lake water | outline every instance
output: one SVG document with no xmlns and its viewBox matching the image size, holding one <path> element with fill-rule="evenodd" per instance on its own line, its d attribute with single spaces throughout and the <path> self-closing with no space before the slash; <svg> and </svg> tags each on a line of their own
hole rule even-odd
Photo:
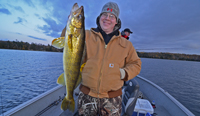
<svg viewBox="0 0 200 116">
<path fill-rule="evenodd" d="M 7 111 L 17 106 L 22 103 L 27 101 L 56 86 L 57 86 L 56 79 L 63 73 L 62 60 L 62 53 L 54 52 L 31 51 L 19 50 L 10 50 L 0 49 L 0 87 L 1 87 L 0 91 L 0 95 L 2 99 L 0 99 L 0 115 L 2 112 L 2 108 L 1 108 L 3 105 L 3 112 Z"/>
<path fill-rule="evenodd" d="M 56 81 L 60 74 L 63 73 L 62 58 L 63 53 L 53 52 L 32 51 L 18 50 L 12 50 L 0 49 L 0 114 L 9 110 L 29 100 L 38 95 L 47 91 L 56 86 L 57 86 Z M 142 62 L 142 69 L 139 75 L 148 79 L 155 83 L 167 91 L 181 103 L 197 116 L 200 115 L 200 77 L 200 73 L 199 69 L 200 65 L 200 62 L 170 60 L 158 59 L 141 58 Z"/>
</svg>

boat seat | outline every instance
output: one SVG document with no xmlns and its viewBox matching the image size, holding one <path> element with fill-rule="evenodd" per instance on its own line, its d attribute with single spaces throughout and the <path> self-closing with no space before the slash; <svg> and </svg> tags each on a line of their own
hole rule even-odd
<svg viewBox="0 0 200 116">
<path fill-rule="evenodd" d="M 139 94 L 139 85 L 137 81 L 134 78 L 126 82 L 125 83 L 125 84 L 123 88 L 122 104 L 122 116 L 130 116 L 132 115 L 136 104 L 137 98 Z"/>
</svg>

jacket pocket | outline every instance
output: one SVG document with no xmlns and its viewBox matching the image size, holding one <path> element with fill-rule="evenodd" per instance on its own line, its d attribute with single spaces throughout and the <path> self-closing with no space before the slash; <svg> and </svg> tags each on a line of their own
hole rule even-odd
<svg viewBox="0 0 200 116">
<path fill-rule="evenodd" d="M 98 78 L 99 73 L 98 69 L 99 71 L 98 67 L 99 69 L 98 63 L 99 63 L 98 59 L 88 59 L 84 68 L 83 67 L 82 76 L 82 84 L 88 87 L 93 90 L 96 90 Z"/>
<path fill-rule="evenodd" d="M 112 90 L 114 91 L 120 89 L 123 85 L 123 80 L 121 80 L 120 75 L 121 77 L 119 65 L 116 63 L 111 63 L 110 65 L 110 62 L 108 68 L 106 68 L 105 73 L 102 79 L 102 90 L 103 92 L 107 92 Z"/>
</svg>

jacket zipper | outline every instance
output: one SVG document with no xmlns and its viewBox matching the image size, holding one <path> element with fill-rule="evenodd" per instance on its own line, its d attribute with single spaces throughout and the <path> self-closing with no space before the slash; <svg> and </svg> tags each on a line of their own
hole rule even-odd
<svg viewBox="0 0 200 116">
<path fill-rule="evenodd" d="M 97 92 L 98 96 L 98 99 L 97 97 L 98 101 L 98 103 L 99 109 L 98 107 L 99 114 L 100 112 L 101 103 L 100 105 L 101 102 L 99 97 L 99 93 L 100 89 L 99 91 L 100 87 L 101 80 L 102 74 L 102 70 L 104 62 L 105 55 L 107 46 L 106 44 L 105 47 L 104 56 L 101 68 L 99 80 L 98 87 L 98 94 Z"/>
<path fill-rule="evenodd" d="M 98 93 L 97 97 L 98 96 L 97 100 L 98 98 L 99 110 L 98 108 L 100 114 L 100 106 L 101 106 L 99 97 L 99 93 L 100 89 L 99 91 L 100 87 L 101 80 L 102 74 L 102 70 L 104 62 L 105 56 L 107 45 L 105 45 L 105 48 L 103 60 L 100 73 L 99 81 L 97 91 L 98 89 L 97 95 Z"/>
<path fill-rule="evenodd" d="M 97 93 L 98 95 L 97 94 L 98 98 L 99 98 L 99 92 L 101 80 L 102 74 L 102 70 L 104 62 L 105 55 L 106 51 L 107 45 L 105 45 L 104 57 L 103 58 L 102 67 L 101 68 L 99 81 L 97 90 L 99 91 Z M 114 40 L 112 38 L 111 40 L 108 44 L 112 41 Z"/>
</svg>

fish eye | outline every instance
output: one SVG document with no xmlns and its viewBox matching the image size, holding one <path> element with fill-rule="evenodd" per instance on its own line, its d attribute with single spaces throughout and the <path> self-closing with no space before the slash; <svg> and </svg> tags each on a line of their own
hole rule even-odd
<svg viewBox="0 0 200 116">
<path fill-rule="evenodd" d="M 79 16 L 78 15 L 79 19 L 83 17 L 80 15 Z"/>
</svg>

